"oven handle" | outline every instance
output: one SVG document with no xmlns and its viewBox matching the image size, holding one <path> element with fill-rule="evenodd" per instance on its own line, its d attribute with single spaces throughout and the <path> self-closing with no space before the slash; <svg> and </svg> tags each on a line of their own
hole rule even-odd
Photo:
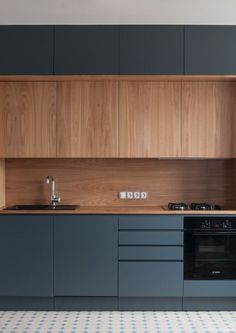
<svg viewBox="0 0 236 333">
<path fill-rule="evenodd" d="M 194 235 L 199 236 L 204 236 L 204 235 L 208 236 L 212 236 L 223 235 L 228 236 L 228 235 L 232 236 L 236 236 L 236 231 L 232 232 L 216 232 L 218 231 L 212 232 L 204 232 L 206 231 L 198 232 L 189 230 L 187 231 L 191 231 Z"/>
</svg>

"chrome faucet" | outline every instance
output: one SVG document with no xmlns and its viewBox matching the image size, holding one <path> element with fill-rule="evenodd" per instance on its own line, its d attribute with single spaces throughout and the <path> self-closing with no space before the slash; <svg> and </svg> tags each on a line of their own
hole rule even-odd
<svg viewBox="0 0 236 333">
<path fill-rule="evenodd" d="M 52 176 L 47 176 L 46 179 L 46 183 L 49 184 L 50 184 L 50 180 L 51 182 L 51 186 L 52 184 L 51 191 L 51 205 L 56 206 L 56 204 L 60 202 L 61 200 L 57 192 L 56 191 L 56 185 L 55 178 Z"/>
</svg>

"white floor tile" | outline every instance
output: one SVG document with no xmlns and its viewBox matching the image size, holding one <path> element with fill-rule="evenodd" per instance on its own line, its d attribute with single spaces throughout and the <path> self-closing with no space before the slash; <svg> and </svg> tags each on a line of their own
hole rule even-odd
<svg viewBox="0 0 236 333">
<path fill-rule="evenodd" d="M 8 311 L 4 312 L 0 312 L 0 333 L 117 333 L 208 333 L 236 333 L 236 312 L 150 312 L 71 312 L 37 312 Z"/>
</svg>

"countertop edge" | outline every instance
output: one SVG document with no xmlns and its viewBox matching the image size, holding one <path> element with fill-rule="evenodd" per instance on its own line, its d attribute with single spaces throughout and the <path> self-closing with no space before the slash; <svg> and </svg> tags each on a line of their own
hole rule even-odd
<svg viewBox="0 0 236 333">
<path fill-rule="evenodd" d="M 22 210 L 18 211 L 14 210 L 6 210 L 0 209 L 0 215 L 84 215 L 97 215 L 101 214 L 108 215 L 153 215 L 184 215 L 182 216 L 189 215 L 236 215 L 236 209 L 221 210 L 203 211 L 195 211 L 191 210 L 183 211 L 173 211 L 167 210 L 161 207 L 112 207 L 96 206 L 98 207 L 93 206 L 87 207 L 83 206 L 78 209 L 74 210 L 29 210 Z"/>
</svg>

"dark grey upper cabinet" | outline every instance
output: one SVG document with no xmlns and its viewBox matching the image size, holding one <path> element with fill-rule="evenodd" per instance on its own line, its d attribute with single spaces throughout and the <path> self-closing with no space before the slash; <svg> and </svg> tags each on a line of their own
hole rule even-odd
<svg viewBox="0 0 236 333">
<path fill-rule="evenodd" d="M 53 37 L 54 26 L 0 26 L 0 74 L 5 75 L 9 75 L 16 74 L 14 75 L 35 74 L 53 74 L 53 46 L 54 42 Z"/>
<path fill-rule="evenodd" d="M 3 216 L 0 216 L 0 266 L 1 270 L 0 277 L 0 296 L 53 296 L 53 237 L 52 233 L 53 229 L 53 216 L 19 215 L 13 215 Z"/>
<path fill-rule="evenodd" d="M 162 26 L 158 25 L 152 26 L 120 26 L 120 74 L 184 74 L 184 28 L 181 26 Z"/>
<path fill-rule="evenodd" d="M 227 74 L 236 74 L 236 26 L 185 26 L 185 74 L 194 74 L 198 75 L 211 74 L 216 74 L 220 75 Z"/>
<path fill-rule="evenodd" d="M 55 296 L 117 296 L 118 292 L 117 287 L 118 263 L 118 217 L 114 216 L 102 216 L 78 215 L 72 216 L 64 215 L 64 216 L 54 216 L 54 292 Z"/>
<path fill-rule="evenodd" d="M 55 26 L 55 74 L 119 74 L 119 26 Z"/>
</svg>

